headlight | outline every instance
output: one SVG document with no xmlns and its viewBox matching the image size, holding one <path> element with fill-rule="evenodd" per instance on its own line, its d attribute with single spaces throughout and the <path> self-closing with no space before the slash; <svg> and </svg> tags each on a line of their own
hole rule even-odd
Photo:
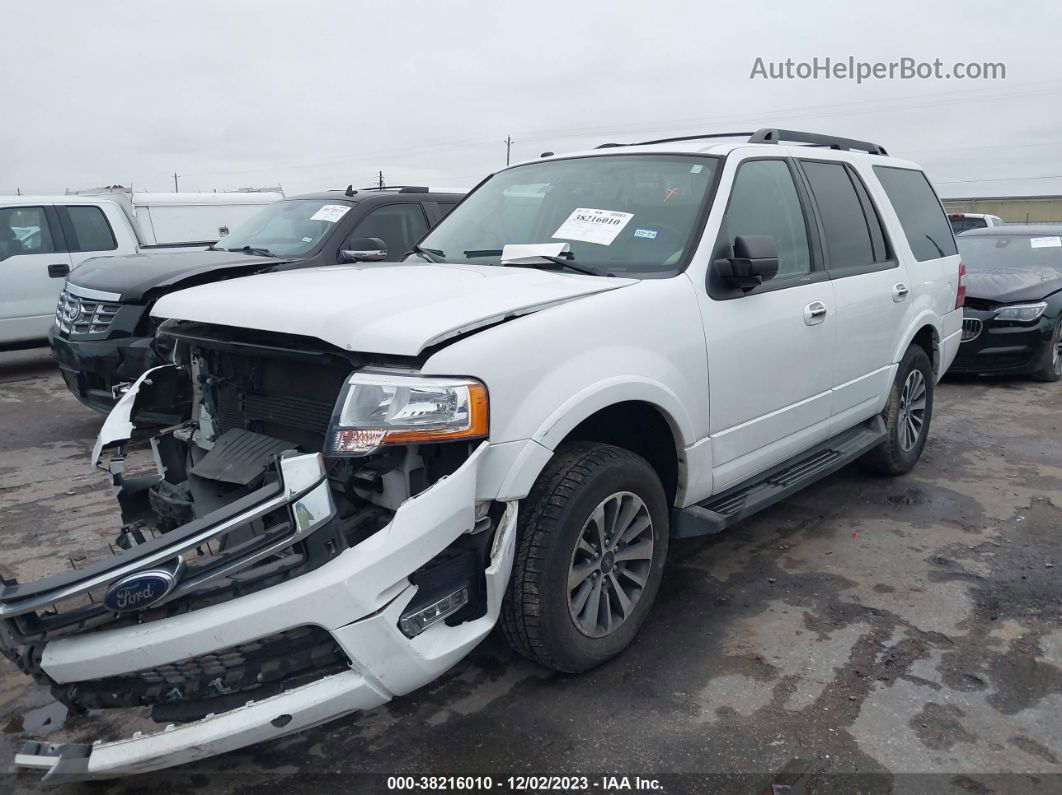
<svg viewBox="0 0 1062 795">
<path fill-rule="evenodd" d="M 488 433 L 488 397 L 485 385 L 475 380 L 361 373 L 356 373 L 349 378 L 340 397 L 328 437 L 327 447 L 330 454 L 360 456 L 369 454 L 382 445 L 424 443 L 485 438 Z"/>
<path fill-rule="evenodd" d="M 1041 303 L 1015 305 L 1007 306 L 997 311 L 994 317 L 995 320 L 1013 321 L 1020 322 L 1031 322 L 1036 320 L 1043 314 L 1047 307 L 1047 302 L 1039 302 Z"/>
</svg>

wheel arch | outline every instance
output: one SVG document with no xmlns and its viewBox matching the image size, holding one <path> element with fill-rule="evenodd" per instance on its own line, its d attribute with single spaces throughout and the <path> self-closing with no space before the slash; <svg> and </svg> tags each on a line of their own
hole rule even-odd
<svg viewBox="0 0 1062 795">
<path fill-rule="evenodd" d="M 899 362 L 903 356 L 904 352 L 913 344 L 917 344 L 924 349 L 931 362 L 935 376 L 939 379 L 941 375 L 941 351 L 940 347 L 941 337 L 940 330 L 931 313 L 923 313 L 910 327 L 902 339 L 901 344 L 894 353 L 893 362 Z"/>
<path fill-rule="evenodd" d="M 615 445 L 630 450 L 646 459 L 662 479 L 670 504 L 674 505 L 685 493 L 687 475 L 686 446 L 693 433 L 692 421 L 675 394 L 657 382 L 618 380 L 574 395 L 562 404 L 540 427 L 531 439 L 533 452 L 522 456 L 505 478 L 503 491 L 508 495 L 525 496 L 559 445 L 568 440 L 593 441 Z"/>
</svg>

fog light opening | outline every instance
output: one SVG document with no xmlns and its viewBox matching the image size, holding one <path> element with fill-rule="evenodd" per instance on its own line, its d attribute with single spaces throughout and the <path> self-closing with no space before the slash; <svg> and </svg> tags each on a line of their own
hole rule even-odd
<svg viewBox="0 0 1062 795">
<path fill-rule="evenodd" d="M 469 603 L 469 590 L 467 586 L 462 588 L 424 607 L 402 615 L 399 622 L 399 628 L 407 637 L 412 638 L 420 634 L 434 624 L 450 616 Z"/>
</svg>

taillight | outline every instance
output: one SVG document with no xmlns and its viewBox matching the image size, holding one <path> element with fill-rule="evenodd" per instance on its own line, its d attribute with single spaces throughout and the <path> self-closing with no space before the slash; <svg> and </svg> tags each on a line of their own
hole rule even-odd
<svg viewBox="0 0 1062 795">
<path fill-rule="evenodd" d="M 967 271 L 964 264 L 960 263 L 958 274 L 958 283 L 955 304 L 955 309 L 960 309 L 964 306 L 966 294 L 966 279 Z"/>
</svg>

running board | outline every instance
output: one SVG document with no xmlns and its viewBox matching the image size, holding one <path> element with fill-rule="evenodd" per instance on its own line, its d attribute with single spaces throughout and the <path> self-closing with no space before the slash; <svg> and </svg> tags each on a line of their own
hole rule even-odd
<svg viewBox="0 0 1062 795">
<path fill-rule="evenodd" d="M 766 508 L 847 465 L 878 445 L 886 438 L 885 424 L 880 415 L 875 417 L 824 442 L 768 471 L 695 505 L 673 511 L 671 519 L 671 537 L 682 538 L 714 534 L 750 515 Z"/>
</svg>

